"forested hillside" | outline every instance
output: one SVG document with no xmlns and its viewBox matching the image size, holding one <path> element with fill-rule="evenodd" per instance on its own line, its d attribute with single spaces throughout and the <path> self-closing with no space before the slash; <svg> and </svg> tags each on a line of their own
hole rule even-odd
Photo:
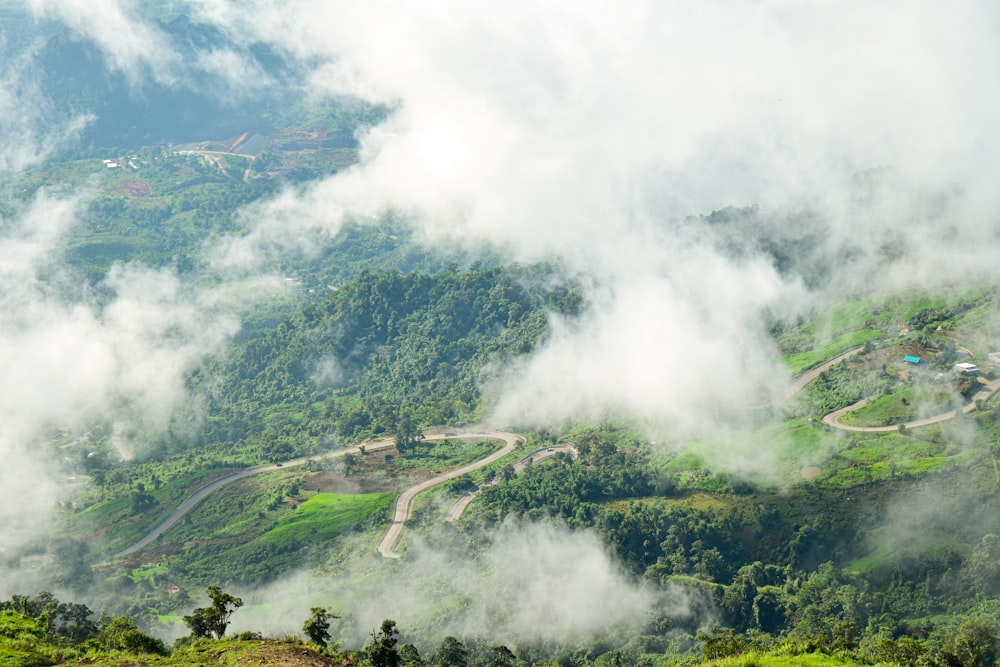
<svg viewBox="0 0 1000 667">
<path fill-rule="evenodd" d="M 619 13 L 608 3 L 413 4 L 331 3 L 0 0 L 0 546 L 0 667 L 269 664 L 338 667 L 989 667 L 1000 664 L 1000 322 L 995 176 L 990 176 L 996 108 L 995 10 L 984 5 L 730 2 L 723 8 L 642 1 Z"/>
<path fill-rule="evenodd" d="M 439 424 L 462 424 L 484 417 L 482 391 L 499 378 L 492 374 L 518 356 L 529 353 L 544 339 L 550 315 L 577 316 L 582 308 L 580 293 L 570 285 L 548 284 L 553 272 L 545 267 L 473 268 L 463 271 L 454 266 L 434 274 L 362 271 L 356 278 L 330 292 L 328 296 L 265 328 L 251 324 L 226 355 L 203 366 L 191 380 L 191 390 L 207 398 L 203 443 L 253 447 L 259 460 L 279 460 L 327 446 L 330 433 L 343 443 L 386 433 L 405 433 Z"/>
</svg>

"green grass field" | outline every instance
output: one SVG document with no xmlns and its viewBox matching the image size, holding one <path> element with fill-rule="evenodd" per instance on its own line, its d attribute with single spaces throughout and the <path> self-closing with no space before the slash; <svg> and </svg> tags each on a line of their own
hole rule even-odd
<svg viewBox="0 0 1000 667">
<path fill-rule="evenodd" d="M 862 408 L 842 416 L 841 423 L 859 426 L 886 426 L 910 421 L 922 417 L 935 415 L 955 410 L 961 407 L 964 402 L 945 385 L 917 385 L 904 388 L 870 402 Z"/>
<path fill-rule="evenodd" d="M 382 513 L 387 517 L 394 494 L 378 493 L 351 495 L 346 494 L 318 493 L 310 498 L 296 509 L 288 516 L 279 521 L 276 526 L 259 538 L 262 543 L 296 540 L 303 542 L 313 542 L 330 540 L 364 522 L 370 517 Z"/>
<path fill-rule="evenodd" d="M 861 329 L 844 333 L 826 343 L 817 346 L 807 351 L 785 355 L 783 362 L 793 374 L 801 373 L 866 342 L 884 337 L 881 332 L 870 329 Z"/>
<path fill-rule="evenodd" d="M 486 457 L 503 446 L 502 441 L 492 440 L 471 440 L 446 439 L 442 440 L 426 441 L 421 442 L 404 456 L 395 457 L 394 466 L 401 469 L 434 468 L 452 468 L 468 464 Z"/>
<path fill-rule="evenodd" d="M 701 663 L 703 667 L 850 667 L 863 664 L 848 658 L 820 653 L 807 653 L 790 655 L 779 652 L 751 652 L 738 656 Z"/>
</svg>

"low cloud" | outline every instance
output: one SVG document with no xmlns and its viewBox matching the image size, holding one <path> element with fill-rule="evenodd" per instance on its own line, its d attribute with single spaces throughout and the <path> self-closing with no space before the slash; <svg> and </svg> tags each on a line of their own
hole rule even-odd
<svg viewBox="0 0 1000 667">
<path fill-rule="evenodd" d="M 4 54 L 8 59 L 6 66 L 0 74 L 0 145 L 4 146 L 0 154 L 0 177 L 16 174 L 45 160 L 64 142 L 75 138 L 93 118 L 87 115 L 78 115 L 65 118 L 57 118 L 43 91 L 34 80 L 32 60 L 27 53 L 17 54 Z"/>
<path fill-rule="evenodd" d="M 519 261 L 555 260 L 590 287 L 591 310 L 579 325 L 556 321 L 553 335 L 530 361 L 503 377 L 499 417 L 533 424 L 621 412 L 686 431 L 745 406 L 787 381 L 768 333 L 768 324 L 850 294 L 876 289 L 895 290 L 996 275 L 993 258 L 1000 249 L 994 167 L 987 158 L 1000 143 L 992 118 L 1000 107 L 1000 90 L 992 83 L 999 61 L 990 30 L 996 11 L 989 3 L 969 0 L 947 8 L 931 2 L 789 4 L 734 1 L 721 6 L 643 3 L 612 9 L 600 3 L 506 3 L 488 10 L 445 1 L 431 6 L 300 2 L 191 1 L 198 18 L 277 49 L 306 68 L 313 95 L 356 95 L 395 109 L 387 121 L 361 135 L 359 165 L 253 208 L 254 230 L 219 253 L 228 266 L 252 266 L 282 252 L 304 252 L 336 234 L 346 216 L 364 221 L 391 211 L 404 213 L 428 243 L 486 244 Z M 738 220 L 723 229 L 696 216 L 731 205 L 756 207 L 756 221 Z"/>
<path fill-rule="evenodd" d="M 685 620 L 693 614 L 689 596 L 679 589 L 651 590 L 638 585 L 623 572 L 593 534 L 573 531 L 556 523 L 519 524 L 511 522 L 476 540 L 487 545 L 472 553 L 457 534 L 438 535 L 432 543 L 411 534 L 405 558 L 397 562 L 383 562 L 379 568 L 334 575 L 301 574 L 247 595 L 249 604 L 267 604 L 256 612 L 251 606 L 233 618 L 234 630 L 249 629 L 273 633 L 298 632 L 311 606 L 324 606 L 344 616 L 339 631 L 346 647 L 361 647 L 384 617 L 395 619 L 405 639 L 409 632 L 432 641 L 448 636 L 516 645 L 571 645 L 591 637 L 614 637 L 641 626 L 654 614 Z"/>
<path fill-rule="evenodd" d="M 65 236 L 74 225 L 84 202 L 40 193 L 18 216 L 0 221 L 0 255 L 8 259 L 0 266 L 0 307 L 5 315 L 0 325 L 0 361 L 5 377 L 0 389 L 0 455 L 4 462 L 0 477 L 0 522 L 6 529 L 5 548 L 15 549 L 43 527 L 56 501 L 60 474 L 55 455 L 44 443 L 56 428 L 79 432 L 99 423 L 120 422 L 140 432 L 154 433 L 166 427 L 173 412 L 185 398 L 184 377 L 204 356 L 216 350 L 238 330 L 239 324 L 224 293 L 185 287 L 169 269 L 154 270 L 139 266 L 115 266 L 94 292 L 63 268 L 60 260 Z"/>
<path fill-rule="evenodd" d="M 121 0 L 27 0 L 27 6 L 38 17 L 59 20 L 70 28 L 78 37 L 91 41 L 102 50 L 111 69 L 121 72 L 133 86 L 140 84 L 145 77 L 150 76 L 159 83 L 172 84 L 177 81 L 175 69 L 180 62 L 180 55 L 174 48 L 168 35 L 155 25 L 127 7 Z"/>
</svg>

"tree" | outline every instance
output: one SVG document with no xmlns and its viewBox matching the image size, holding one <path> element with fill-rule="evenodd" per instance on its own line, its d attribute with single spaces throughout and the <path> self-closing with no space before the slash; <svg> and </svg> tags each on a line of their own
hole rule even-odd
<svg viewBox="0 0 1000 667">
<path fill-rule="evenodd" d="M 183 617 L 184 622 L 191 630 L 191 636 L 197 638 L 201 637 L 208 638 L 213 635 L 220 640 L 225 634 L 232 613 L 243 604 L 242 599 L 224 592 L 217 586 L 211 585 L 206 590 L 212 604 L 208 607 L 194 609 L 191 615 Z"/>
<path fill-rule="evenodd" d="M 418 650 L 412 643 L 408 643 L 401 646 L 399 650 L 400 667 L 421 667 L 425 664 L 420 657 Z"/>
<path fill-rule="evenodd" d="M 115 650 L 133 653 L 167 655 L 167 649 L 162 641 L 144 634 L 139 630 L 134 619 L 128 616 L 102 616 L 99 622 L 97 640 L 105 650 Z"/>
<path fill-rule="evenodd" d="M 500 476 L 503 482 L 507 482 L 511 480 L 516 476 L 516 472 L 512 464 L 507 464 L 502 468 L 500 472 Z"/>
<path fill-rule="evenodd" d="M 432 659 L 432 662 L 442 667 L 466 667 L 468 663 L 468 652 L 462 643 L 452 636 L 447 636 L 442 641 Z"/>
<path fill-rule="evenodd" d="M 996 634 L 997 628 L 991 624 L 977 621 L 967 621 L 960 626 L 955 633 L 950 636 L 939 656 L 939 661 L 948 667 L 983 667 L 996 664 L 998 649 L 998 642 Z"/>
<path fill-rule="evenodd" d="M 132 515 L 140 514 L 156 505 L 156 500 L 152 495 L 141 492 L 131 493 L 131 504 L 130 509 Z"/>
<path fill-rule="evenodd" d="M 394 439 L 397 450 L 401 456 L 414 449 L 418 441 L 422 440 L 426 437 L 416 426 L 416 421 L 410 408 L 403 408 L 394 428 L 396 434 Z"/>
<path fill-rule="evenodd" d="M 371 641 L 365 648 L 364 652 L 372 667 L 399 667 L 400 657 L 396 647 L 398 631 L 395 621 L 386 618 L 382 623 L 378 632 L 372 630 Z"/>
<path fill-rule="evenodd" d="M 699 633 L 695 638 L 702 642 L 702 651 L 704 660 L 711 660 L 740 655 L 748 649 L 748 643 L 745 636 L 737 633 L 731 628 L 724 628 L 714 627 L 709 634 Z"/>
<path fill-rule="evenodd" d="M 513 667 L 516 661 L 516 657 L 510 649 L 504 645 L 491 646 L 492 655 L 490 660 L 487 664 L 487 667 Z"/>
<path fill-rule="evenodd" d="M 304 623 L 302 627 L 303 631 L 310 640 L 322 648 L 326 648 L 330 638 L 329 628 L 331 619 L 340 617 L 329 613 L 324 607 L 312 607 L 310 616 Z"/>
</svg>

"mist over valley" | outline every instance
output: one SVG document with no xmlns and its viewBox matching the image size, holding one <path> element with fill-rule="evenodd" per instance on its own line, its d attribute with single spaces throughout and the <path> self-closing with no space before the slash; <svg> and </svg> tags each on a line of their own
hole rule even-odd
<svg viewBox="0 0 1000 667">
<path fill-rule="evenodd" d="M 1000 476 L 997 471 L 1000 370 L 1000 202 L 997 195 L 998 11 L 987 2 L 703 3 L 506 3 L 498 6 L 301 0 L 0 0 L 0 657 L 12 664 L 168 664 L 489 665 L 661 665 L 729 660 L 749 664 L 994 665 L 1000 652 Z"/>
</svg>

